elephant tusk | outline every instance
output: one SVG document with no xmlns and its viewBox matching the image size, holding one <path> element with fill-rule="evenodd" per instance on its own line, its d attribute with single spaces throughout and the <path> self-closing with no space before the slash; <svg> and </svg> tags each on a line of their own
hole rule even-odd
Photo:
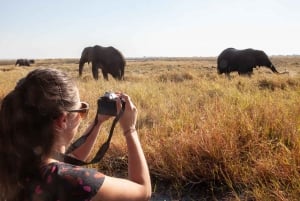
<svg viewBox="0 0 300 201">
<path fill-rule="evenodd" d="M 281 72 L 278 73 L 280 74 L 289 74 L 289 72 L 286 68 L 285 71 Z"/>
</svg>

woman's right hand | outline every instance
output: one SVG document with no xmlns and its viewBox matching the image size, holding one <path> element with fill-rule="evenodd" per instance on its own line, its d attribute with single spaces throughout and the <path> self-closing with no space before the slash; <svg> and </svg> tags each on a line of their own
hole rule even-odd
<svg viewBox="0 0 300 201">
<path fill-rule="evenodd" d="M 113 201 L 136 200 L 150 200 L 152 191 L 150 175 L 149 170 L 147 163 L 136 129 L 135 129 L 137 117 L 137 109 L 130 99 L 129 95 L 123 94 L 119 94 L 119 97 L 122 98 L 125 102 L 125 109 L 119 121 L 122 128 L 126 141 L 128 153 L 128 179 L 119 178 L 108 176 L 106 174 L 104 181 L 97 194 L 93 197 L 92 201 L 108 200 Z M 117 100 L 117 108 L 120 112 L 121 104 L 121 99 Z"/>
<path fill-rule="evenodd" d="M 119 98 L 121 98 L 117 100 L 117 108 L 119 112 L 121 108 L 121 99 L 125 101 L 125 109 L 119 121 L 124 133 L 126 140 L 128 152 L 128 179 L 118 178 L 107 176 L 105 176 L 105 179 L 97 194 L 93 197 L 92 201 L 105 200 L 117 201 L 130 200 L 150 200 L 151 194 L 151 182 L 149 170 L 137 133 L 135 129 L 137 117 L 137 109 L 127 94 L 118 93 Z"/>
<path fill-rule="evenodd" d="M 125 101 L 125 108 L 124 112 L 121 117 L 119 121 L 125 135 L 130 132 L 135 130 L 136 123 L 137 117 L 137 109 L 135 105 L 133 103 L 130 98 L 127 94 L 120 93 L 120 98 Z"/>
</svg>

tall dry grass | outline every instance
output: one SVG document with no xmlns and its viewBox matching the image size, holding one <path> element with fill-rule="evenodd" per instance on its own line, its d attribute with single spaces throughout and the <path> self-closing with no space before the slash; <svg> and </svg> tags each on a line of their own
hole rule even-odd
<svg viewBox="0 0 300 201">
<path fill-rule="evenodd" d="M 220 196 L 229 200 L 298 200 L 300 193 L 300 177 L 299 173 L 300 151 L 300 108 L 299 104 L 300 90 L 300 57 L 279 57 L 273 59 L 279 71 L 289 70 L 290 74 L 276 75 L 264 68 L 256 69 L 252 77 L 241 77 L 233 73 L 230 79 L 217 75 L 214 58 L 193 59 L 128 61 L 125 73 L 125 81 L 119 82 L 110 78 L 109 82 L 101 80 L 93 81 L 90 68 L 86 64 L 82 78 L 78 77 L 77 64 L 63 61 L 52 64 L 46 62 L 27 68 L 8 66 L 0 66 L 0 99 L 13 88 L 17 80 L 34 68 L 43 67 L 59 68 L 69 73 L 76 81 L 79 87 L 82 99 L 89 102 L 92 108 L 87 121 L 81 122 L 80 133 L 92 121 L 96 113 L 97 106 L 96 101 L 106 90 L 117 91 L 124 91 L 131 96 L 139 111 L 137 127 L 148 162 L 153 180 L 154 191 L 159 191 L 158 183 L 162 182 L 176 191 L 179 197 L 184 190 L 197 191 L 214 196 Z M 117 127 L 109 150 L 100 165 L 91 165 L 108 174 L 115 174 L 126 173 L 126 147 L 119 127 Z M 99 136 L 98 146 L 105 141 L 111 122 L 106 122 Z"/>
</svg>

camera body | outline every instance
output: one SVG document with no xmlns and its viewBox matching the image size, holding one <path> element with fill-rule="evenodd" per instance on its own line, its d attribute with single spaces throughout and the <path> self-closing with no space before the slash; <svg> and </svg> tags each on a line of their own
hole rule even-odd
<svg viewBox="0 0 300 201">
<path fill-rule="evenodd" d="M 117 114 L 117 107 L 116 102 L 119 97 L 114 93 L 112 92 L 105 92 L 105 94 L 99 98 L 97 102 L 98 106 L 98 110 L 97 113 L 100 114 L 114 116 L 118 115 Z"/>
</svg>

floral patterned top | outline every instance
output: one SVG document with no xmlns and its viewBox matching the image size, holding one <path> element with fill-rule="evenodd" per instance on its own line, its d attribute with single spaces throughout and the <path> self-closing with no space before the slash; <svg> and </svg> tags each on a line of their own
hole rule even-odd
<svg viewBox="0 0 300 201">
<path fill-rule="evenodd" d="M 29 190 L 30 188 L 29 197 L 29 201 L 88 201 L 92 199 L 95 194 L 96 194 L 103 183 L 105 176 L 104 174 L 100 173 L 94 169 L 81 167 L 61 162 L 55 162 L 46 165 L 42 167 L 42 181 L 29 182 Z"/>
</svg>

